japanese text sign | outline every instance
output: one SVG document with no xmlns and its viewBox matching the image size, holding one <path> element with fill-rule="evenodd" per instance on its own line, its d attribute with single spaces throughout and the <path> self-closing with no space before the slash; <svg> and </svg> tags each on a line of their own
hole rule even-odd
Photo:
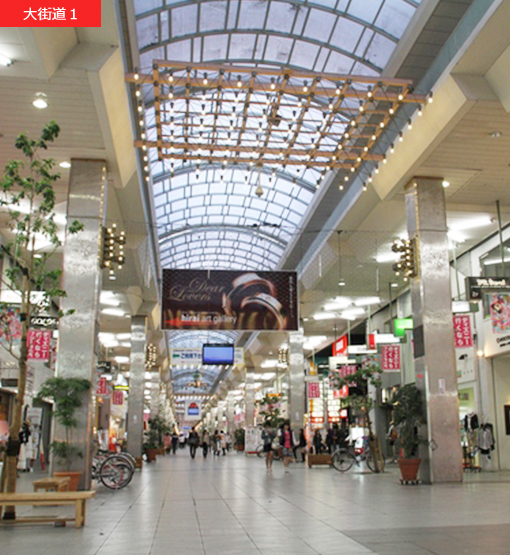
<svg viewBox="0 0 510 555">
<path fill-rule="evenodd" d="M 112 396 L 112 404 L 115 405 L 123 405 L 124 399 L 124 395 L 123 391 L 115 390 L 114 389 Z"/>
<path fill-rule="evenodd" d="M 28 343 L 28 360 L 40 360 L 44 361 L 50 358 L 52 332 L 47 330 L 29 330 L 27 339 Z"/>
<path fill-rule="evenodd" d="M 401 350 L 400 345 L 385 345 L 381 347 L 381 369 L 384 371 L 399 371 L 401 368 Z"/>
<path fill-rule="evenodd" d="M 308 395 L 309 399 L 320 398 L 320 386 L 319 382 L 309 382 L 308 385 Z"/>
<path fill-rule="evenodd" d="M 343 385 L 340 389 L 336 390 L 333 391 L 333 395 L 334 399 L 344 399 L 348 397 L 349 395 L 349 386 L 347 385 Z"/>
<path fill-rule="evenodd" d="M 18 0 L 3 5 L 1 22 L 3 27 L 101 27 L 101 0 Z"/>
<path fill-rule="evenodd" d="M 473 336 L 471 326 L 471 320 L 469 315 L 454 315 L 453 319 L 455 342 L 455 348 L 473 347 Z"/>
<path fill-rule="evenodd" d="M 108 388 L 107 379 L 104 377 L 100 377 L 97 383 L 96 391 L 96 395 L 103 396 L 107 395 L 108 393 Z"/>
</svg>

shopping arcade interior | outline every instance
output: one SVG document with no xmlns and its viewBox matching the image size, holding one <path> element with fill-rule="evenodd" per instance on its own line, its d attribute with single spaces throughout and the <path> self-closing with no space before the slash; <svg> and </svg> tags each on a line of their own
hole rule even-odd
<svg viewBox="0 0 510 555">
<path fill-rule="evenodd" d="M 420 119 L 413 120 L 413 130 L 405 130 L 404 141 L 397 143 L 366 192 L 362 192 L 362 181 L 356 181 L 339 192 L 336 177 L 328 176 L 307 207 L 300 207 L 302 220 L 292 235 L 278 267 L 299 269 L 302 289 L 301 302 L 305 335 L 326 338 L 315 349 L 331 342 L 348 324 L 340 318 L 335 330 L 331 320 L 314 320 L 317 308 L 339 295 L 352 297 L 379 296 L 382 303 L 388 299 L 390 283 L 394 281 L 390 262 L 373 262 L 388 251 L 391 240 L 405 229 L 405 220 L 402 187 L 412 175 L 440 176 L 451 184 L 446 190 L 451 231 L 456 232 L 459 254 L 496 230 L 495 201 L 500 200 L 504 217 L 508 209 L 508 189 L 505 184 L 508 115 L 499 99 L 504 97 L 504 85 L 501 80 L 506 58 L 499 58 L 507 45 L 496 27 L 505 19 L 494 15 L 458 61 L 452 73 L 459 76 L 443 81 Z M 26 60 L 13 54 L 20 62 L 2 70 L 2 92 L 6 126 L 2 139 L 2 162 L 12 156 L 12 138 L 22 129 L 37 131 L 48 119 L 56 119 L 63 129 L 61 141 L 51 152 L 59 162 L 76 158 L 105 157 L 109 165 L 108 221 L 115 222 L 127 232 L 129 261 L 113 283 L 105 274 L 103 290 L 114 292 L 122 311 L 131 314 L 154 307 L 157 302 L 158 283 L 154 278 L 154 230 L 159 230 L 157 221 L 147 226 L 133 150 L 129 103 L 125 98 L 124 72 L 121 53 L 111 45 L 119 44 L 114 12 L 108 4 L 104 8 L 104 26 L 99 30 L 66 30 L 51 37 L 41 32 L 20 31 L 17 36 L 6 37 L 4 42 L 24 48 Z M 286 340 L 283 336 L 271 335 L 239 339 L 240 344 L 248 344 L 251 363 L 257 368 Z M 130 333 L 129 319 L 102 311 L 101 333 Z M 39 77 L 52 77 L 43 87 L 50 101 L 47 111 L 27 111 L 42 82 L 27 76 L 37 68 Z M 411 51 L 420 45 L 415 33 L 407 33 L 407 46 L 399 45 L 390 72 L 399 76 L 398 59 L 412 59 Z M 159 346 L 159 363 L 165 365 L 167 342 L 158 330 L 158 314 L 152 314 L 152 341 Z M 458 2 L 448 13 L 448 2 L 441 2 L 442 24 L 447 20 L 452 30 L 463 14 Z M 415 29 L 430 33 L 437 18 L 421 8 L 422 21 L 414 20 Z M 439 71 L 432 63 L 420 73 L 407 64 L 406 75 L 418 80 L 427 77 L 426 69 Z M 120 345 L 108 348 L 110 354 L 121 357 L 129 356 L 129 346 Z M 64 169 L 59 191 L 61 201 L 65 203 L 67 173 Z M 228 381 L 222 388 L 217 379 L 210 384 L 218 388 L 219 397 L 227 393 Z M 178 345 L 187 340 L 172 335 L 168 344 Z M 245 198 L 256 200 L 254 182 Z M 152 42 L 140 52 L 147 60 Z M 488 36 L 495 47 L 487 52 Z M 479 219 L 482 225 L 475 227 L 471 219 Z M 141 60 L 132 67 L 144 67 Z M 181 42 L 173 37 L 168 43 Z"/>
</svg>

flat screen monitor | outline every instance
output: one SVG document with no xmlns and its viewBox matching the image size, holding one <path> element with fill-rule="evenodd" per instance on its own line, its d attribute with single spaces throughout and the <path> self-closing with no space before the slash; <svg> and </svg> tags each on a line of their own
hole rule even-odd
<svg viewBox="0 0 510 555">
<path fill-rule="evenodd" d="M 234 361 L 234 346 L 227 344 L 205 344 L 203 347 L 203 365 L 231 365 Z"/>
</svg>

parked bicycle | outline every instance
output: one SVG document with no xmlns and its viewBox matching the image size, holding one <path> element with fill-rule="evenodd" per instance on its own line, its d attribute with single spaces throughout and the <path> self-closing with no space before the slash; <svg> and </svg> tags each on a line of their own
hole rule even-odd
<svg viewBox="0 0 510 555">
<path fill-rule="evenodd" d="M 332 459 L 333 468 L 341 472 L 347 472 L 355 463 L 359 468 L 364 462 L 371 472 L 377 472 L 373 455 L 368 441 L 364 439 L 362 447 L 356 448 L 352 445 L 345 447 L 339 447 L 333 452 Z M 384 470 L 379 467 L 379 471 Z"/>
<path fill-rule="evenodd" d="M 266 453 L 264 451 L 264 445 L 262 444 L 257 447 L 256 452 L 258 457 L 261 458 L 265 458 Z M 273 450 L 273 460 L 280 460 L 281 458 L 279 451 L 280 450 L 274 449 Z"/>
<path fill-rule="evenodd" d="M 131 481 L 134 473 L 134 469 L 128 457 L 122 456 L 123 454 L 113 454 L 111 455 L 99 455 L 93 458 L 92 467 L 92 478 L 97 480 L 102 483 L 105 487 L 115 490 L 121 489 L 128 485 Z"/>
</svg>

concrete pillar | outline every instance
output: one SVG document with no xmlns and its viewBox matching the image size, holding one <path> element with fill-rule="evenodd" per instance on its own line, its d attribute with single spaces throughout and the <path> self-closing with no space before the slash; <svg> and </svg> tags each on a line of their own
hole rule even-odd
<svg viewBox="0 0 510 555">
<path fill-rule="evenodd" d="M 245 426 L 254 426 L 255 411 L 254 384 L 254 373 L 253 368 L 246 368 L 245 381 Z"/>
<path fill-rule="evenodd" d="M 99 299 L 102 279 L 99 258 L 101 229 L 104 224 L 106 189 L 106 168 L 104 160 L 72 160 L 67 209 L 67 220 L 69 224 L 78 219 L 84 225 L 84 230 L 74 235 L 67 235 L 63 249 L 63 275 L 62 286 L 68 295 L 62 299 L 61 308 L 64 313 L 71 309 L 75 311 L 72 315 L 64 316 L 60 319 L 57 365 L 57 376 L 83 378 L 92 381 L 92 387 L 89 394 L 84 396 L 82 405 L 76 412 L 77 428 L 72 430 L 72 443 L 83 455 L 74 459 L 71 470 L 82 472 L 80 488 L 89 489 L 93 440 L 93 429 L 96 408 L 95 400 Z M 54 421 L 53 440 L 60 441 L 65 440 L 65 430 Z M 52 463 L 52 471 L 67 470 L 59 467 L 55 459 Z"/>
<path fill-rule="evenodd" d="M 134 457 L 142 457 L 143 432 L 144 392 L 144 385 L 146 337 L 146 316 L 136 316 L 132 318 L 131 327 L 131 346 L 128 408 L 127 449 Z"/>
<path fill-rule="evenodd" d="M 150 418 L 153 418 L 159 415 L 160 397 L 160 381 L 159 372 L 151 372 L 151 381 L 150 379 L 151 387 L 150 412 Z"/>
<path fill-rule="evenodd" d="M 414 324 L 414 349 L 416 386 L 423 391 L 426 408 L 426 423 L 423 427 L 422 434 L 430 442 L 420 450 L 422 461 L 420 473 L 422 480 L 432 483 L 451 482 L 461 482 L 463 477 L 456 367 L 451 302 L 450 275 L 444 190 L 441 179 L 415 178 L 406 186 L 406 212 L 409 237 L 416 240 L 417 258 L 417 277 L 411 279 L 411 290 Z"/>
<path fill-rule="evenodd" d="M 289 397 L 289 417 L 292 429 L 297 433 L 304 424 L 304 414 L 306 411 L 305 405 L 304 354 L 303 350 L 304 336 L 302 329 L 301 331 L 289 333 L 289 387 L 288 391 Z"/>
<path fill-rule="evenodd" d="M 232 395 L 230 393 L 227 398 L 227 408 L 226 412 L 228 421 L 228 432 L 232 437 L 235 430 L 234 417 L 235 419 L 235 403 Z"/>
</svg>

